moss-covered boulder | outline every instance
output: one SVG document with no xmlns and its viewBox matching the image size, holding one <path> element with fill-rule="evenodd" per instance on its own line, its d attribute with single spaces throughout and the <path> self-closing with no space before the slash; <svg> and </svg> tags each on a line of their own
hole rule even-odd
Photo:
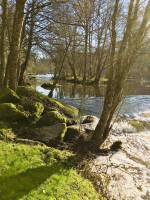
<svg viewBox="0 0 150 200">
<path fill-rule="evenodd" d="M 44 83 L 40 86 L 43 87 L 45 89 L 52 89 L 56 87 L 61 87 L 61 85 L 57 84 L 53 85 L 55 84 L 52 82 L 47 82 L 45 83 Z"/>
<path fill-rule="evenodd" d="M 20 102 L 20 97 L 12 90 L 8 88 L 6 88 L 0 91 L 0 103 L 16 103 Z"/>
<path fill-rule="evenodd" d="M 6 129 L 11 127 L 10 123 L 4 121 L 0 121 L 0 129 Z"/>
<path fill-rule="evenodd" d="M 48 126 L 53 125 L 59 123 L 66 123 L 66 117 L 62 114 L 55 110 L 56 111 L 50 111 L 45 113 L 38 122 L 37 125 L 40 126 Z"/>
<path fill-rule="evenodd" d="M 131 126 L 135 128 L 137 132 L 138 131 L 139 132 L 140 131 L 149 130 L 150 128 L 150 122 L 135 120 L 129 120 L 129 122 L 128 122 Z"/>
<path fill-rule="evenodd" d="M 24 96 L 21 100 L 21 104 L 26 112 L 27 111 L 28 111 L 34 120 L 38 120 L 41 116 L 44 110 L 44 105 L 42 103 L 34 101 L 32 99 L 25 97 Z"/>
<path fill-rule="evenodd" d="M 17 89 L 16 93 L 21 97 L 29 97 L 33 99 L 33 98 L 36 99 L 37 98 L 38 99 L 42 99 L 44 95 L 43 95 L 38 92 L 36 92 L 34 88 L 29 86 L 19 86 Z"/>
<path fill-rule="evenodd" d="M 76 108 L 70 105 L 66 104 L 62 102 L 57 101 L 57 100 L 52 98 L 48 98 L 48 103 L 59 109 L 61 111 L 68 117 L 75 118 L 77 118 L 79 114 L 79 110 Z"/>
<path fill-rule="evenodd" d="M 0 140 L 9 141 L 13 141 L 16 137 L 16 136 L 12 131 L 12 129 L 7 129 L 9 128 L 5 129 L 0 129 Z"/>
<path fill-rule="evenodd" d="M 78 117 L 79 112 L 77 108 L 74 107 L 58 101 L 56 99 L 50 98 L 41 94 L 40 93 L 35 91 L 32 87 L 26 87 L 22 86 L 17 88 L 17 94 L 22 97 L 28 97 L 33 100 L 36 101 L 41 102 L 44 106 L 45 110 L 49 109 L 51 107 L 55 108 L 61 112 L 62 113 L 66 115 L 67 117 L 74 118 Z"/>
<path fill-rule="evenodd" d="M 68 126 L 67 129 L 66 133 L 64 137 L 64 141 L 67 142 L 71 142 L 76 141 L 80 138 L 78 137 L 81 137 L 82 134 L 80 132 L 80 127 L 76 126 Z"/>
<path fill-rule="evenodd" d="M 19 110 L 16 106 L 17 105 L 15 105 L 11 103 L 2 103 L 4 104 L 0 104 L 0 120 L 8 122 L 23 122 L 27 120 L 28 118 L 28 114 L 25 112 Z"/>
<path fill-rule="evenodd" d="M 37 128 L 33 128 L 25 127 L 21 128 L 18 133 L 18 136 L 25 139 L 29 139 L 42 142 L 47 144 L 51 142 L 56 140 L 58 141 L 62 141 L 64 137 L 67 130 L 66 124 L 64 123 L 60 123 L 50 126 L 46 126 Z"/>
</svg>

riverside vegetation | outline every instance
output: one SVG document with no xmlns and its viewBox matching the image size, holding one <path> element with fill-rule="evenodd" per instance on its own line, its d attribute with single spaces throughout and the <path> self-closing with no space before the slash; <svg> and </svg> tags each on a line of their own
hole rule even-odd
<svg viewBox="0 0 150 200">
<path fill-rule="evenodd" d="M 67 130 L 67 125 L 76 124 L 78 116 L 78 109 L 42 95 L 34 90 L 30 87 L 18 87 L 16 93 L 10 89 L 4 89 L 0 94 L 0 183 L 1 181 L 0 192 L 1 200 L 24 199 L 40 199 L 44 200 L 49 199 L 71 199 L 75 200 L 82 199 L 103 199 L 96 191 L 91 183 L 80 175 L 79 174 L 76 168 L 77 161 L 76 154 L 66 150 L 61 151 L 48 146 L 52 145 L 54 141 L 60 142 L 62 143 L 64 139 L 70 141 L 71 137 L 70 132 L 72 135 L 72 139 L 75 139 L 74 135 L 77 131 L 73 132 L 71 128 Z"/>
</svg>

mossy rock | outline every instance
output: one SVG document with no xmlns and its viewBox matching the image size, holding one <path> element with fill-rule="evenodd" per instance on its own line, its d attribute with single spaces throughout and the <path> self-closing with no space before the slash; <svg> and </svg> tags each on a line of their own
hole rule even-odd
<svg viewBox="0 0 150 200">
<path fill-rule="evenodd" d="M 45 96 L 41 94 L 40 93 L 35 91 L 33 87 L 27 86 L 19 86 L 17 89 L 16 93 L 21 97 L 28 97 L 32 98 L 36 99 L 35 98 L 41 99 Z"/>
<path fill-rule="evenodd" d="M 79 110 L 76 108 L 70 105 L 57 101 L 56 99 L 45 97 L 45 101 L 44 99 L 45 103 L 47 100 L 47 105 L 52 105 L 50 106 L 58 108 L 58 110 L 62 112 L 68 117 L 73 118 L 77 118 L 79 114 Z"/>
<path fill-rule="evenodd" d="M 16 103 L 20 102 L 20 97 L 12 90 L 8 88 L 6 88 L 0 91 L 0 103 Z"/>
<path fill-rule="evenodd" d="M 0 121 L 0 129 L 6 129 L 11 127 L 10 123 L 2 121 Z"/>
<path fill-rule="evenodd" d="M 134 127 L 137 131 L 144 131 L 146 129 L 150 129 L 150 123 L 148 122 L 135 120 L 131 120 L 130 119 L 129 124 Z"/>
<path fill-rule="evenodd" d="M 51 126 L 44 126 L 36 128 L 26 127 L 22 127 L 17 134 L 21 138 L 28 139 L 36 141 L 39 141 L 43 143 L 48 144 L 52 141 L 63 141 L 63 139 L 67 130 L 67 128 L 65 123 L 58 123 Z"/>
<path fill-rule="evenodd" d="M 0 129 L 0 140 L 9 141 L 13 141 L 16 137 L 16 136 L 12 131 L 12 129 Z"/>
<path fill-rule="evenodd" d="M 64 141 L 67 142 L 72 142 L 78 140 L 81 135 L 79 127 L 73 126 L 68 126 L 67 129 L 67 131 L 64 137 Z"/>
<path fill-rule="evenodd" d="M 61 112 L 62 113 L 66 115 L 67 117 L 74 118 L 78 117 L 79 111 L 78 109 L 74 107 L 58 101 L 52 98 L 50 98 L 41 94 L 40 93 L 35 91 L 32 87 L 27 87 L 21 86 L 17 88 L 17 94 L 22 97 L 28 97 L 33 100 L 36 101 L 41 102 L 44 106 L 46 110 L 51 107 L 55 108 Z"/>
<path fill-rule="evenodd" d="M 11 103 L 2 103 L 4 104 L 0 104 L 0 120 L 8 122 L 23 122 L 27 120 L 28 118 L 28 114 L 19 110 L 16 106 L 17 105 L 15 105 Z"/>
<path fill-rule="evenodd" d="M 66 117 L 62 114 L 59 113 L 59 111 L 48 111 L 50 112 L 46 112 L 41 118 L 38 122 L 37 125 L 40 126 L 48 126 L 53 125 L 59 123 L 66 123 Z"/>
<path fill-rule="evenodd" d="M 57 84 L 53 85 L 55 84 L 52 82 L 46 82 L 48 83 L 44 83 L 40 86 L 43 87 L 45 89 L 52 89 L 56 87 L 61 87 L 61 85 Z"/>
<path fill-rule="evenodd" d="M 34 101 L 32 99 L 25 97 L 23 97 L 21 101 L 21 105 L 23 106 L 24 110 L 28 111 L 35 120 L 36 118 L 36 120 L 40 118 L 44 110 L 44 105 L 42 103 Z"/>
</svg>

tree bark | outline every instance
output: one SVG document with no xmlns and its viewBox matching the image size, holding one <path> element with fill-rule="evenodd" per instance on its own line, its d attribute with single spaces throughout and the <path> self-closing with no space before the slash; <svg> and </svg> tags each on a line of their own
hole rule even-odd
<svg viewBox="0 0 150 200">
<path fill-rule="evenodd" d="M 26 0 L 16 0 L 16 8 L 14 18 L 13 27 L 13 31 L 11 40 L 10 51 L 8 58 L 7 67 L 8 71 L 9 83 L 9 87 L 14 90 L 16 90 L 17 84 L 17 76 L 18 62 L 20 50 L 20 45 L 22 29 L 24 16 L 24 8 Z"/>
<path fill-rule="evenodd" d="M 4 78 L 6 63 L 6 38 L 7 22 L 7 0 L 3 0 L 2 3 L 2 26 L 1 31 L 0 46 L 0 62 L 1 60 L 0 65 L 0 89 L 3 88 L 4 84 Z"/>
<path fill-rule="evenodd" d="M 26 54 L 25 61 L 21 64 L 20 69 L 19 81 L 19 85 L 23 85 L 24 83 L 24 74 L 27 69 L 27 68 L 29 61 L 32 47 L 33 39 L 34 30 L 35 22 L 35 11 L 34 13 L 35 3 L 36 3 L 35 0 L 34 0 L 32 4 L 31 18 L 30 27 L 29 33 L 28 44 L 27 50 Z"/>
</svg>

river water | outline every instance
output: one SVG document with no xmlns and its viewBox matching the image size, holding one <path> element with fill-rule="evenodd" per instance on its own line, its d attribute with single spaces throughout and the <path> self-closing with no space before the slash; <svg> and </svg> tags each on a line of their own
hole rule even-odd
<svg viewBox="0 0 150 200">
<path fill-rule="evenodd" d="M 83 114 L 91 114 L 100 117 L 100 116 L 102 109 L 104 99 L 105 85 L 101 85 L 96 87 L 90 86 L 85 86 L 77 84 L 67 83 L 62 81 L 58 84 L 60 85 L 54 89 L 53 94 L 53 98 L 55 98 L 59 100 L 70 104 L 77 107 L 81 112 Z M 131 118 L 139 119 L 145 121 L 145 120 L 150 122 L 150 109 L 150 82 L 146 81 L 141 83 L 134 81 L 128 81 L 127 85 L 126 86 L 126 96 L 123 100 L 123 101 L 119 107 L 118 110 L 119 115 Z M 52 75 L 51 74 L 47 74 L 45 75 L 38 75 L 35 77 L 34 84 L 36 90 L 45 95 L 49 94 L 50 90 L 42 88 L 41 85 L 43 83 L 48 82 L 52 79 Z"/>
</svg>

